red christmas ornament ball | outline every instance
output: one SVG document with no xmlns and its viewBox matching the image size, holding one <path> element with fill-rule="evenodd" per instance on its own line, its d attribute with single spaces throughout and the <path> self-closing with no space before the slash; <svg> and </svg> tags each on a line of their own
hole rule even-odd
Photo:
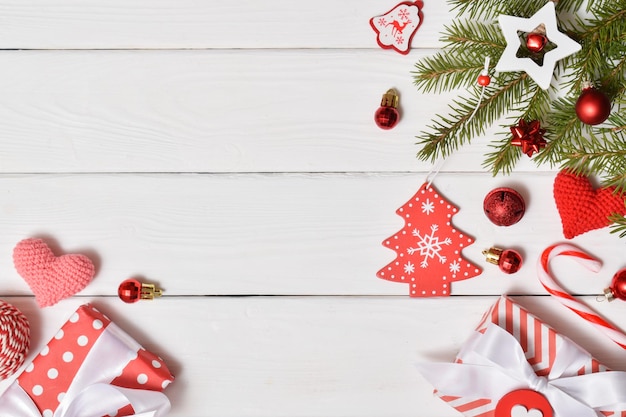
<svg viewBox="0 0 626 417">
<path fill-rule="evenodd" d="M 626 300 L 626 268 L 619 271 L 614 275 L 610 289 L 614 297 L 622 300 Z"/>
<path fill-rule="evenodd" d="M 591 87 L 583 90 L 576 103 L 575 110 L 578 118 L 584 123 L 590 125 L 596 125 L 602 123 L 609 117 L 611 109 L 611 103 L 608 97 L 603 92 Z"/>
<path fill-rule="evenodd" d="M 399 113 L 397 109 L 393 107 L 388 106 L 386 107 L 379 107 L 375 114 L 375 122 L 380 129 L 388 130 L 394 127 L 397 123 L 399 119 Z"/>
<path fill-rule="evenodd" d="M 127 279 L 121 283 L 118 289 L 118 297 L 123 301 L 127 303 L 133 303 L 138 302 L 141 296 L 142 283 L 135 279 Z"/>
<path fill-rule="evenodd" d="M 544 34 L 540 33 L 534 33 L 536 32 L 528 34 L 526 41 L 527 48 L 530 52 L 537 53 L 541 52 L 548 43 L 548 38 Z"/>
<path fill-rule="evenodd" d="M 517 251 L 510 249 L 505 249 L 500 256 L 499 265 L 500 270 L 508 274 L 513 274 L 517 272 L 522 267 L 523 261 L 521 255 Z"/>
<path fill-rule="evenodd" d="M 525 202 L 521 195 L 514 189 L 506 187 L 501 187 L 495 189 L 488 193 L 483 202 L 483 208 L 486 215 L 491 222 L 499 226 L 510 226 L 520 221 L 525 212 Z"/>
<path fill-rule="evenodd" d="M 375 111 L 374 119 L 377 126 L 384 130 L 388 130 L 394 127 L 397 123 L 400 117 L 399 113 L 397 109 L 399 102 L 399 96 L 394 88 L 388 90 L 382 97 L 380 107 Z"/>
</svg>

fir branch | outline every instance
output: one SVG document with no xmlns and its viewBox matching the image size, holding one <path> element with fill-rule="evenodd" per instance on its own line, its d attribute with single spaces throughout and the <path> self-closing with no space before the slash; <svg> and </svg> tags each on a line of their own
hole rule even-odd
<svg viewBox="0 0 626 417">
<path fill-rule="evenodd" d="M 424 92 L 440 92 L 454 90 L 474 81 L 484 66 L 484 59 L 477 56 L 466 54 L 449 54 L 444 52 L 440 52 L 434 56 L 425 58 L 415 64 L 416 70 L 412 72 L 415 85 Z"/>
<path fill-rule="evenodd" d="M 611 226 L 611 232 L 609 233 L 615 234 L 619 234 L 619 237 L 622 238 L 626 237 L 626 217 L 617 214 L 613 214 L 609 219 L 614 223 Z"/>
<path fill-rule="evenodd" d="M 512 146 L 510 144 L 511 137 L 508 126 L 503 126 L 504 133 L 503 134 L 504 138 L 490 145 L 494 150 L 488 153 L 483 163 L 483 167 L 488 168 L 495 177 L 498 173 L 507 175 L 511 173 L 514 167 L 523 154 L 521 148 Z M 544 90 L 537 88 L 532 95 L 529 95 L 527 100 L 520 102 L 517 109 L 512 110 L 515 113 L 521 113 L 520 117 L 515 119 L 522 119 L 528 121 L 535 120 L 539 120 L 544 124 L 544 117 L 550 106 L 551 96 L 548 90 Z"/>
<path fill-rule="evenodd" d="M 519 97 L 523 97 L 528 89 L 529 80 L 526 73 L 506 73 L 500 75 L 495 83 L 498 87 L 486 87 L 483 100 L 479 104 L 480 94 L 480 89 L 476 87 L 472 91 L 472 96 L 462 101 L 456 100 L 449 106 L 452 113 L 448 116 L 438 116 L 433 125 L 429 126 L 430 132 L 426 132 L 417 137 L 418 143 L 423 148 L 417 153 L 418 159 L 434 161 L 439 157 L 445 158 L 464 144 L 470 142 L 472 138 L 483 134 L 486 127 L 492 124 L 516 104 Z"/>
<path fill-rule="evenodd" d="M 626 191 L 626 137 L 623 135 L 610 134 L 610 129 L 600 130 L 600 136 L 590 132 L 589 138 L 583 146 L 576 148 L 569 148 L 565 150 L 562 156 L 563 166 L 572 170 L 580 174 L 599 173 L 603 173 L 603 185 L 616 187 L 619 192 Z"/>
<path fill-rule="evenodd" d="M 449 0 L 452 10 L 457 12 L 457 16 L 469 16 L 471 20 L 480 19 L 490 20 L 495 18 L 501 14 L 512 15 L 523 17 L 528 17 L 532 15 L 545 4 L 545 0 L 509 0 L 505 1 L 499 0 Z"/>
<path fill-rule="evenodd" d="M 474 54 L 482 56 L 488 55 L 495 59 L 496 54 L 499 57 L 506 46 L 506 42 L 500 30 L 495 22 L 481 22 L 469 20 L 458 20 L 445 27 L 441 40 L 446 43 L 452 48 L 449 53 L 456 52 L 460 52 Z"/>
<path fill-rule="evenodd" d="M 512 146 L 510 144 L 510 135 L 506 135 L 505 137 L 494 143 L 490 144 L 490 145 L 494 150 L 486 155 L 486 158 L 483 163 L 483 167 L 489 169 L 494 177 L 499 173 L 507 175 L 511 173 L 515 165 L 523 154 L 521 148 Z"/>
<path fill-rule="evenodd" d="M 581 51 L 560 61 L 556 67 L 557 74 L 564 74 L 560 88 L 546 92 L 538 89 L 534 82 L 523 73 L 502 73 L 492 77 L 492 85 L 486 88 L 484 101 L 479 102 L 480 89 L 476 85 L 476 78 L 482 69 L 485 56 L 491 57 L 494 64 L 506 46 L 495 21 L 502 14 L 528 18 L 545 5 L 545 0 L 448 0 L 451 7 L 464 20 L 456 21 L 445 29 L 442 38 L 446 45 L 440 53 L 417 64 L 413 81 L 423 91 L 448 91 L 461 88 L 470 90 L 469 98 L 453 100 L 449 115 L 436 117 L 427 132 L 417 136 L 421 147 L 417 157 L 434 161 L 438 157 L 446 157 L 477 135 L 483 134 L 486 128 L 497 120 L 512 113 L 526 120 L 540 120 L 547 133 L 548 146 L 532 158 L 537 163 L 571 168 L 589 175 L 600 175 L 604 185 L 615 186 L 617 190 L 626 191 L 626 0 L 555 0 L 560 27 L 572 38 L 581 43 Z M 602 128 L 588 126 L 579 120 L 575 112 L 575 105 L 585 81 L 594 82 L 613 102 L 612 114 Z M 508 126 L 502 126 L 502 139 L 490 145 L 493 151 L 486 155 L 484 165 L 494 174 L 511 172 L 522 154 L 521 149 L 511 146 Z M 626 237 L 626 220 L 622 217 L 615 220 L 621 237 Z M 588 14 L 580 12 L 585 4 Z M 565 97 L 558 97 L 557 93 L 566 92 Z"/>
<path fill-rule="evenodd" d="M 493 63 L 497 60 L 506 46 L 504 39 L 498 30 L 494 30 L 496 25 L 491 24 L 464 21 L 454 23 L 445 29 L 442 39 L 450 47 L 432 57 L 427 57 L 415 64 L 415 71 L 411 72 L 413 76 L 415 85 L 424 92 L 438 92 L 449 91 L 473 84 L 483 68 L 485 56 L 489 56 Z"/>
<path fill-rule="evenodd" d="M 553 103 L 552 110 L 547 117 L 547 124 L 550 128 L 550 140 L 547 145 L 540 153 L 536 155 L 535 160 L 538 164 L 548 163 L 552 166 L 559 164 L 569 144 L 574 143 L 583 147 L 586 141 L 583 135 L 583 124 L 577 117 L 574 110 L 576 99 L 572 96 L 568 97 L 562 98 Z"/>
<path fill-rule="evenodd" d="M 623 36 L 624 20 L 626 17 L 626 0 L 614 0 L 605 2 L 601 5 L 597 5 L 594 9 L 594 17 L 588 21 L 586 29 L 581 39 L 596 39 L 601 43 L 596 46 L 600 48 L 613 42 Z"/>
<path fill-rule="evenodd" d="M 562 11 L 573 12 L 579 10 L 585 2 L 585 0 L 559 0 L 555 5 L 557 11 Z M 592 4 L 588 4 L 587 9 L 588 11 Z M 592 2 L 587 2 L 590 3 Z"/>
<path fill-rule="evenodd" d="M 600 84 L 608 94 L 614 97 L 622 96 L 626 88 L 626 51 L 624 51 L 622 58 L 618 60 L 614 65 L 614 68 L 609 70 L 600 80 Z"/>
</svg>

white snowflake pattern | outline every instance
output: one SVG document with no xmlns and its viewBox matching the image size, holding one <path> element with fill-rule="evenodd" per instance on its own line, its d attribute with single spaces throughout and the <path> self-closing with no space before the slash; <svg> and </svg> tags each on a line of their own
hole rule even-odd
<svg viewBox="0 0 626 417">
<path fill-rule="evenodd" d="M 398 12 L 398 16 L 402 19 L 404 20 L 408 20 L 410 15 L 408 9 L 400 9 Z"/>
<path fill-rule="evenodd" d="M 421 208 L 423 213 L 424 213 L 427 215 L 429 215 L 434 212 L 434 203 L 432 202 L 428 199 L 426 199 L 426 201 L 422 203 Z"/>
<path fill-rule="evenodd" d="M 456 260 L 449 264 L 449 268 L 451 273 L 455 274 L 459 272 L 461 267 L 458 261 Z"/>
<path fill-rule="evenodd" d="M 414 264 L 409 261 L 404 266 L 404 272 L 408 274 L 412 274 L 415 270 L 415 268 Z"/>
<path fill-rule="evenodd" d="M 416 229 L 413 230 L 412 235 L 418 238 L 417 246 L 416 248 L 410 247 L 406 251 L 411 255 L 419 251 L 419 255 L 424 257 L 420 264 L 422 268 L 428 268 L 428 259 L 436 257 L 442 264 L 446 262 L 446 257 L 440 254 L 441 250 L 443 249 L 443 245 L 450 245 L 452 242 L 450 238 L 447 238 L 442 241 L 439 241 L 439 237 L 435 236 L 438 229 L 438 225 L 434 224 L 430 227 L 432 233 L 423 235 Z"/>
</svg>

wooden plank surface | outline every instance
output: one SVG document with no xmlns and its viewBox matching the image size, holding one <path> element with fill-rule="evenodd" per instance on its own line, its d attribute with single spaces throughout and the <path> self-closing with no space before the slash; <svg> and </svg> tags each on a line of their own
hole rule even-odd
<svg viewBox="0 0 626 417">
<path fill-rule="evenodd" d="M 376 272 L 396 257 L 394 252 L 382 246 L 382 241 L 403 227 L 403 220 L 394 212 L 417 191 L 425 176 L 421 174 L 305 174 L 187 175 L 145 174 L 21 175 L 0 177 L 0 193 L 6 197 L 0 205 L 0 264 L 10 266 L 12 249 L 23 237 L 43 236 L 56 242 L 58 252 L 86 250 L 98 260 L 98 276 L 84 293 L 95 295 L 114 295 L 119 281 L 136 274 L 158 282 L 172 295 L 407 295 L 408 286 L 375 278 Z M 474 173 L 441 173 L 436 178 L 437 189 L 461 208 L 453 220 L 454 225 L 477 239 L 463 251 L 464 256 L 484 268 L 482 276 L 453 284 L 453 294 L 499 294 L 503 292 L 545 294 L 537 279 L 536 263 L 542 251 L 549 245 L 563 241 L 561 226 L 552 197 L 552 175 L 544 173 L 517 175 L 515 181 L 490 178 Z M 604 267 L 598 275 L 580 270 L 577 263 L 565 260 L 556 262 L 558 277 L 577 294 L 599 294 L 609 284 L 612 275 L 623 263 L 623 245 L 617 236 L 598 230 L 577 238 L 574 242 L 604 261 Z M 508 228 L 495 226 L 483 215 L 482 200 L 490 189 L 504 185 L 514 186 L 527 196 L 528 210 L 521 222 Z M 526 260 L 521 272 L 511 276 L 504 275 L 496 266 L 485 263 L 481 251 L 492 246 L 518 249 Z M 28 295 L 28 288 L 12 269 L 7 268 L 0 293 Z"/>
<path fill-rule="evenodd" d="M 128 306 L 113 298 L 80 298 L 65 301 L 42 312 L 30 299 L 14 298 L 8 299 L 31 317 L 35 325 L 45 327 L 34 335 L 34 347 L 41 348 L 80 303 L 89 301 L 124 328 L 146 347 L 158 353 L 171 367 L 178 379 L 167 390 L 174 404 L 170 415 L 175 417 L 204 415 L 241 416 L 374 416 L 387 415 L 405 417 L 423 414 L 453 417 L 459 414 L 432 394 L 432 386 L 417 372 L 415 364 L 428 361 L 451 361 L 484 313 L 499 297 L 479 296 L 442 299 L 413 300 L 403 297 L 213 297 L 206 298 L 168 297 L 156 302 Z M 610 367 L 623 367 L 623 350 L 605 340 L 597 331 L 555 301 L 545 297 L 517 297 L 517 301 L 566 335 L 575 337 L 577 342 Z M 591 296 L 583 299 L 611 319 L 619 321 L 626 312 L 626 303 L 596 304 Z"/>
<path fill-rule="evenodd" d="M 416 362 L 451 361 L 486 309 L 502 294 L 514 294 L 519 302 L 614 369 L 625 370 L 622 350 L 548 296 L 538 282 L 535 265 L 544 247 L 564 240 L 551 189 L 558 167 L 538 166 L 525 157 L 511 177 L 494 177 L 480 166 L 497 129 L 490 129 L 443 163 L 433 185 L 461 209 L 452 222 L 477 240 L 462 254 L 485 269 L 481 276 L 453 284 L 451 298 L 411 299 L 406 286 L 378 279 L 374 274 L 395 256 L 380 243 L 404 225 L 396 213 L 436 167 L 416 159 L 416 137 L 436 114 L 446 114 L 451 98 L 462 98 L 464 91 L 424 95 L 415 90 L 411 76 L 415 61 L 438 52 L 440 32 L 454 17 L 446 1 L 425 1 L 425 19 L 407 56 L 379 49 L 368 21 L 397 4 L 366 0 L 296 2 L 283 0 L 223 2 L 204 0 L 0 0 L 0 296 L 20 308 L 29 318 L 33 330 L 31 359 L 81 303 L 92 302 L 146 347 L 163 356 L 178 378 L 166 391 L 172 402 L 171 417 L 350 416 L 414 416 L 451 417 L 460 415 L 433 395 L 431 386 L 415 371 Z M 95 260 L 97 277 L 78 295 L 46 309 L 38 308 L 28 287 L 13 269 L 12 250 L 18 241 L 33 236 L 45 238 L 58 253 L 83 252 Z M 595 298 L 625 264 L 624 241 L 602 229 L 579 236 L 571 242 L 604 261 L 598 274 L 582 270 L 570 260 L 555 261 L 553 271 L 569 291 L 620 327 L 625 328 L 626 302 L 596 303 Z M 483 214 L 483 197 L 500 185 L 519 189 L 528 206 L 522 222 L 510 227 L 494 227 Z M 161 300 L 125 305 L 115 296 L 118 284 L 130 276 L 159 284 L 166 292 Z M 526 261 L 520 273 L 509 277 L 484 261 L 480 251 L 493 245 L 518 249 Z M 400 92 L 401 122 L 392 131 L 381 131 L 372 120 L 383 93 L 392 86 Z M 14 379 L 0 381 L 0 393 Z"/>
<path fill-rule="evenodd" d="M 0 51 L 3 64 L 0 68 L 0 106 L 5 109 L 0 115 L 0 172 L 365 172 L 430 170 L 433 164 L 416 160 L 416 137 L 436 114 L 447 112 L 448 101 L 460 93 L 444 95 L 420 95 L 412 84 L 411 72 L 415 61 L 431 52 L 417 51 L 406 57 L 384 51 L 298 50 L 232 51 Z M 382 131 L 372 121 L 383 93 L 392 86 L 400 91 L 402 120 L 394 130 Z M 443 169 L 479 171 L 494 130 L 483 138 L 477 138 L 461 154 L 450 157 Z M 536 170 L 535 165 L 525 158 L 520 165 L 520 170 Z"/>
<path fill-rule="evenodd" d="M 315 2 L 278 0 L 260 2 L 248 0 L 227 3 L 205 0 L 133 0 L 129 1 L 115 0 L 104 2 L 97 0 L 30 0 L 26 2 L 18 0 L 3 0 L 0 4 L 3 23 L 0 27 L 0 49 L 164 49 L 300 48 L 335 48 L 356 49 L 377 47 L 375 32 L 370 28 L 369 19 L 385 13 L 395 5 L 369 0 L 362 1 L 350 0 L 338 2 L 323 0 Z M 426 3 L 424 24 L 414 39 L 413 47 L 438 47 L 439 31 L 452 15 L 442 0 Z"/>
</svg>

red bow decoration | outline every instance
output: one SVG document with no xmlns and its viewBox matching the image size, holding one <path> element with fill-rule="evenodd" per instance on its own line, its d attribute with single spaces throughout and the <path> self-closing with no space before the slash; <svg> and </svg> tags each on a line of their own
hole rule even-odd
<svg viewBox="0 0 626 417">
<path fill-rule="evenodd" d="M 520 120 L 518 125 L 510 127 L 513 137 L 510 144 L 514 146 L 519 146 L 522 148 L 522 152 L 530 157 L 535 153 L 537 153 L 546 146 L 546 142 L 543 136 L 545 133 L 545 129 L 542 129 L 538 120 L 534 120 L 528 123 L 524 120 Z"/>
</svg>

